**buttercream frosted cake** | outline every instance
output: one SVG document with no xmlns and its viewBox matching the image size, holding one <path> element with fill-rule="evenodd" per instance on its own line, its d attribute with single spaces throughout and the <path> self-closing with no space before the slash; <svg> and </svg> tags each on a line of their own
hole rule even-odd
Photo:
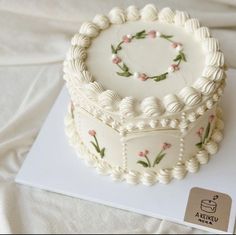
<svg viewBox="0 0 236 235">
<path fill-rule="evenodd" d="M 172 178 L 181 179 L 189 172 L 198 172 L 200 164 L 206 164 L 212 155 L 217 152 L 219 143 L 222 139 L 223 123 L 221 119 L 221 111 L 218 104 L 223 92 L 226 78 L 224 56 L 220 49 L 218 40 L 212 37 L 208 28 L 201 25 L 196 18 L 192 18 L 185 12 L 165 8 L 158 10 L 153 4 L 148 4 L 142 10 L 134 6 L 123 9 L 117 7 L 111 10 L 108 15 L 96 15 L 93 20 L 83 23 L 78 33 L 72 38 L 71 45 L 64 63 L 64 77 L 71 97 L 71 101 L 65 123 L 68 137 L 70 142 L 84 159 L 87 164 L 96 168 L 99 174 L 109 175 L 115 180 L 123 180 L 133 184 L 142 183 L 146 185 L 151 185 L 157 182 L 164 183 L 169 183 Z"/>
</svg>

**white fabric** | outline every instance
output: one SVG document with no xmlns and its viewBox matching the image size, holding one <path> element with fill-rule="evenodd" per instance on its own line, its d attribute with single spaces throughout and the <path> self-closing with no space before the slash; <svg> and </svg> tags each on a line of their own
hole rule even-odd
<svg viewBox="0 0 236 235">
<path fill-rule="evenodd" d="M 236 68 L 236 47 L 235 42 L 236 34 L 235 30 L 236 24 L 236 2 L 232 0 L 194 0 L 190 1 L 186 0 L 177 1 L 169 0 L 150 1 L 138 0 L 134 1 L 128 0 L 61 0 L 41 1 L 11 0 L 7 1 L 1 0 L 0 5 L 0 105 L 1 109 L 0 122 L 0 233 L 106 233 L 197 233 L 201 231 L 192 228 L 128 212 L 89 202 L 15 184 L 14 179 L 35 139 L 40 128 L 63 84 L 62 77 L 62 63 L 72 35 L 78 30 L 82 21 L 90 19 L 97 13 L 106 13 L 114 6 L 126 7 L 131 4 L 135 4 L 141 7 L 148 2 L 156 2 L 160 8 L 166 6 L 178 9 L 183 9 L 200 19 L 202 23 L 211 27 L 214 35 L 220 40 L 222 50 L 225 52 L 227 61 L 229 67 Z"/>
</svg>

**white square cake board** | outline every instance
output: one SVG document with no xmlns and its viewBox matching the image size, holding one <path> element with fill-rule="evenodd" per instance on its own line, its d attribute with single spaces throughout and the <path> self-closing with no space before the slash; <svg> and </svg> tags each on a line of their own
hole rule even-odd
<svg viewBox="0 0 236 235">
<path fill-rule="evenodd" d="M 196 174 L 189 173 L 184 180 L 174 180 L 168 185 L 157 184 L 150 187 L 142 185 L 135 186 L 122 182 L 113 182 L 109 176 L 102 176 L 98 175 L 95 169 L 87 167 L 84 161 L 78 158 L 73 148 L 69 146 L 67 138 L 64 132 L 64 119 L 69 101 L 69 95 L 64 87 L 59 96 L 26 159 L 16 178 L 16 182 L 30 186 L 91 201 L 134 212 L 154 217 L 188 225 L 212 232 L 221 232 L 197 225 L 191 224 L 184 222 L 185 209 L 187 204 L 190 189 L 194 187 L 199 187 L 228 194 L 232 199 L 232 207 L 229 225 L 228 229 L 228 233 L 233 233 L 235 221 L 236 201 L 236 149 L 235 145 L 236 139 L 236 108 L 234 103 L 236 80 L 232 79 L 228 83 L 223 101 L 224 113 L 226 126 L 225 131 L 225 136 L 219 152 L 211 158 L 209 164 L 201 166 L 200 171 Z"/>
</svg>

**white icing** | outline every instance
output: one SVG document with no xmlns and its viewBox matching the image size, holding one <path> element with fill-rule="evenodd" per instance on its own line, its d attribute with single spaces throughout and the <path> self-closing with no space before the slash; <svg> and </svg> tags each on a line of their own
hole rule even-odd
<svg viewBox="0 0 236 235">
<path fill-rule="evenodd" d="M 156 120 L 151 120 L 149 123 L 150 127 L 152 128 L 156 128 L 158 124 L 158 121 Z"/>
<path fill-rule="evenodd" d="M 134 185 L 139 183 L 140 179 L 140 173 L 136 171 L 132 170 L 130 170 L 126 175 L 126 179 L 127 183 L 131 184 L 135 184 Z"/>
<path fill-rule="evenodd" d="M 134 104 L 135 102 L 134 103 L 134 98 L 132 97 L 125 97 L 120 103 L 119 108 L 120 106 L 120 112 L 123 117 L 128 117 L 126 118 L 133 117 L 135 116 Z"/>
<path fill-rule="evenodd" d="M 98 163 L 98 161 L 95 155 L 89 154 L 87 155 L 89 156 L 86 156 L 85 162 L 87 166 L 93 167 L 97 167 Z"/>
<path fill-rule="evenodd" d="M 146 171 L 142 174 L 141 181 L 144 185 L 150 186 L 154 184 L 157 180 L 157 174 L 153 171 Z"/>
<path fill-rule="evenodd" d="M 111 22 L 111 23 L 116 24 L 121 24 L 125 23 L 126 19 L 126 15 L 124 10 L 122 8 L 116 7 L 112 9 L 109 13 L 109 18 Z"/>
<path fill-rule="evenodd" d="M 81 83 L 86 83 L 86 84 L 94 81 L 94 80 L 91 73 L 89 71 L 85 70 L 83 71 L 78 73 L 78 78 L 79 78 Z"/>
<path fill-rule="evenodd" d="M 158 99 L 154 97 L 148 97 L 144 99 L 141 104 L 141 108 L 143 112 L 146 117 L 156 117 L 162 114 L 163 112 L 163 108 L 160 103 Z"/>
<path fill-rule="evenodd" d="M 200 41 L 206 40 L 205 39 L 210 37 L 210 33 L 208 28 L 206 27 L 202 27 L 198 28 L 195 32 L 195 37 Z"/>
<path fill-rule="evenodd" d="M 179 123 L 180 122 L 176 119 L 174 119 L 170 121 L 170 127 L 174 128 L 174 129 L 178 127 Z"/>
<path fill-rule="evenodd" d="M 141 16 L 142 20 L 149 21 L 153 21 L 157 19 L 158 13 L 157 9 L 156 9 L 155 5 L 151 4 L 147 4 L 142 10 L 141 8 Z"/>
<path fill-rule="evenodd" d="M 207 164 L 209 160 L 209 155 L 207 151 L 205 150 L 200 150 L 196 155 L 197 158 L 200 164 Z"/>
<path fill-rule="evenodd" d="M 84 62 L 80 60 L 73 60 L 75 59 L 68 61 L 67 66 L 64 67 L 64 72 L 70 74 L 78 74 L 82 71 L 86 70 L 86 66 Z"/>
<path fill-rule="evenodd" d="M 203 48 L 206 53 L 211 52 L 215 52 L 219 50 L 219 41 L 217 39 L 213 38 L 206 38 L 203 42 Z"/>
<path fill-rule="evenodd" d="M 199 169 L 199 163 L 197 159 L 197 158 L 194 157 L 192 158 L 187 161 L 186 162 L 186 166 L 188 171 L 192 173 L 194 173 L 198 171 Z"/>
<path fill-rule="evenodd" d="M 96 15 L 93 20 L 93 24 L 94 23 L 102 30 L 107 29 L 109 27 L 110 23 L 110 22 L 107 16 L 103 15 Z"/>
<path fill-rule="evenodd" d="M 217 102 L 218 100 L 219 102 L 219 95 L 215 93 L 213 96 L 213 101 Z"/>
<path fill-rule="evenodd" d="M 220 131 L 224 129 L 224 122 L 222 120 L 218 119 L 217 118 L 216 125 L 217 129 L 221 130 Z"/>
<path fill-rule="evenodd" d="M 109 164 L 105 161 L 100 161 L 97 166 L 97 172 L 102 175 L 106 175 L 110 173 L 111 168 Z"/>
<path fill-rule="evenodd" d="M 222 119 L 223 115 L 223 111 L 221 107 L 218 106 L 216 110 L 216 114 L 219 119 Z"/>
<path fill-rule="evenodd" d="M 202 75 L 204 77 L 206 77 L 213 81 L 218 81 L 222 80 L 225 76 L 224 70 L 218 67 L 210 66 L 208 66 L 204 68 Z"/>
<path fill-rule="evenodd" d="M 85 85 L 85 92 L 88 98 L 95 101 L 96 99 L 97 101 L 97 98 L 98 94 L 102 93 L 104 90 L 100 83 L 97 83 L 96 81 Z"/>
<path fill-rule="evenodd" d="M 214 104 L 214 103 L 212 99 L 210 99 L 206 101 L 206 106 L 208 109 L 212 109 L 212 108 Z"/>
<path fill-rule="evenodd" d="M 158 174 L 158 179 L 160 183 L 164 184 L 168 184 L 171 180 L 172 177 L 171 172 L 169 169 L 161 169 Z"/>
<path fill-rule="evenodd" d="M 213 132 L 212 136 L 211 137 L 211 138 L 214 142 L 219 143 L 222 141 L 223 137 L 223 135 L 221 131 L 217 129 L 216 128 Z"/>
<path fill-rule="evenodd" d="M 86 59 L 87 55 L 86 50 L 84 48 L 76 46 L 72 46 L 69 50 L 67 54 L 67 60 L 79 59 L 80 60 L 84 61 Z"/>
<path fill-rule="evenodd" d="M 125 172 L 122 168 L 118 166 L 118 167 L 113 168 L 111 171 L 111 175 L 113 180 L 116 181 L 121 181 L 123 180 L 125 175 L 124 176 Z"/>
<path fill-rule="evenodd" d="M 195 82 L 193 86 L 198 90 L 199 90 L 205 95 L 210 95 L 213 91 L 214 93 L 215 87 L 216 89 L 216 84 L 212 81 L 206 78 L 202 77 L 201 77 L 199 78 L 198 78 L 196 82 Z"/>
<path fill-rule="evenodd" d="M 99 33 L 99 29 L 96 24 L 95 24 L 91 22 L 84 22 L 81 26 L 79 33 L 87 36 L 92 38 L 96 37 Z"/>
<path fill-rule="evenodd" d="M 175 15 L 175 14 L 170 8 L 166 7 L 167 8 L 163 8 L 159 13 L 158 17 L 161 22 L 172 23 L 174 19 Z"/>
<path fill-rule="evenodd" d="M 201 94 L 194 89 L 195 88 L 190 87 L 186 87 L 182 89 L 179 94 L 180 97 L 186 105 L 191 106 L 193 106 L 201 102 Z"/>
<path fill-rule="evenodd" d="M 176 11 L 176 13 L 174 17 L 174 21 L 177 26 L 184 26 L 187 19 L 188 20 L 189 18 L 189 14 L 185 12 L 181 11 Z"/>
<path fill-rule="evenodd" d="M 172 112 L 170 113 L 179 112 L 183 107 L 183 103 L 179 100 L 177 96 L 173 94 L 168 94 L 170 95 L 166 95 L 163 99 L 163 102 L 165 107 L 167 111 Z"/>
<path fill-rule="evenodd" d="M 127 16 L 127 20 L 131 21 L 135 21 L 139 19 L 140 18 L 140 14 L 139 10 L 136 6 L 132 5 L 128 7 L 126 11 Z"/>
<path fill-rule="evenodd" d="M 202 116 L 205 112 L 205 110 L 206 110 L 204 106 L 201 106 L 197 108 L 197 113 Z"/>
<path fill-rule="evenodd" d="M 213 66 L 218 66 L 222 67 L 224 64 L 224 56 L 222 52 L 213 52 L 206 55 L 206 65 Z"/>
<path fill-rule="evenodd" d="M 195 122 L 197 119 L 197 114 L 194 112 L 190 113 L 188 116 L 188 120 L 191 122 Z"/>
<path fill-rule="evenodd" d="M 184 178 L 187 172 L 186 169 L 185 164 L 181 161 L 179 161 L 173 169 L 172 172 L 174 178 L 179 180 Z"/>
<path fill-rule="evenodd" d="M 218 149 L 218 144 L 211 140 L 205 145 L 205 148 L 208 152 L 209 154 L 213 155 L 217 153 Z"/>
<path fill-rule="evenodd" d="M 190 19 L 188 19 L 185 23 L 185 27 L 186 31 L 192 33 L 197 30 L 200 26 L 199 20 L 194 18 Z"/>
<path fill-rule="evenodd" d="M 84 35 L 78 33 L 76 34 L 75 34 L 71 41 L 71 44 L 74 46 L 78 46 L 86 48 L 90 46 L 91 43 L 90 38 Z"/>
<path fill-rule="evenodd" d="M 170 121 L 168 120 L 170 119 L 161 119 L 160 123 L 162 126 L 163 127 L 167 127 Z"/>
<path fill-rule="evenodd" d="M 121 99 L 117 93 L 111 90 L 107 90 L 105 91 L 100 94 L 99 93 L 98 100 L 100 105 L 105 109 L 109 111 L 116 110 L 118 109 L 119 101 L 120 103 Z"/>
<path fill-rule="evenodd" d="M 137 127 L 140 129 L 138 130 L 142 130 L 145 129 L 146 125 L 147 124 L 143 121 L 139 121 L 137 124 Z"/>
</svg>

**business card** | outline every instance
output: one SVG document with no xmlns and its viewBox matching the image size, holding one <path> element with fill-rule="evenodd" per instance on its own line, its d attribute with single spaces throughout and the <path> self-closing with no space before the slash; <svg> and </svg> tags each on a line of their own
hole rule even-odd
<svg viewBox="0 0 236 235">
<path fill-rule="evenodd" d="M 196 187 L 191 189 L 189 196 L 187 205 L 185 213 L 184 221 L 203 226 L 210 228 L 227 232 L 229 223 L 230 214 L 231 210 L 232 200 L 230 196 L 226 194 L 205 189 Z"/>
</svg>

